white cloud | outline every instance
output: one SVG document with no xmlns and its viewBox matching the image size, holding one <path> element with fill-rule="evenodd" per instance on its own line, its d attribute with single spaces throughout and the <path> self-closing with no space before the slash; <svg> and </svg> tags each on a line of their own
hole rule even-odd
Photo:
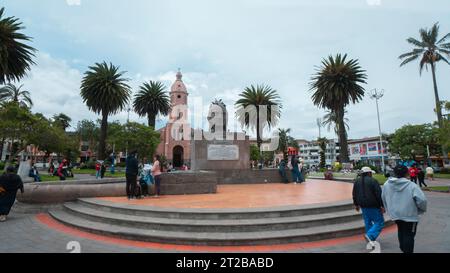
<svg viewBox="0 0 450 273">
<path fill-rule="evenodd" d="M 72 6 L 80 6 L 81 4 L 81 0 L 66 0 L 67 5 Z"/>
</svg>

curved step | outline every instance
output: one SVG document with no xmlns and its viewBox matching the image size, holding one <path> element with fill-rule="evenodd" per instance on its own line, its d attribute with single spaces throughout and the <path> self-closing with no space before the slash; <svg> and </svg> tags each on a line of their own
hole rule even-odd
<svg viewBox="0 0 450 273">
<path fill-rule="evenodd" d="M 336 224 L 324 225 L 306 228 L 285 230 L 280 230 L 253 232 L 187 232 L 160 230 L 146 229 L 135 227 L 128 227 L 98 222 L 78 217 L 65 211 L 56 210 L 50 212 L 50 215 L 59 221 L 65 224 L 94 233 L 134 240 L 164 243 L 195 245 L 213 245 L 220 246 L 243 245 L 253 245 L 282 244 L 298 242 L 306 242 L 361 234 L 364 230 L 364 225 L 362 220 Z"/>
<path fill-rule="evenodd" d="M 196 209 L 174 208 L 166 208 L 154 206 L 147 206 L 131 205 L 111 202 L 93 198 L 82 198 L 77 201 L 87 207 L 107 212 L 112 212 L 121 214 L 162 218 L 191 219 L 249 219 L 266 218 L 287 217 L 312 215 L 350 210 L 354 208 L 351 200 L 332 203 L 297 206 L 274 207 L 264 208 L 226 209 Z"/>
<path fill-rule="evenodd" d="M 342 223 L 361 220 L 361 215 L 353 210 L 342 211 L 312 215 L 286 217 L 264 218 L 236 219 L 207 219 L 203 220 L 195 219 L 173 218 L 167 218 L 143 216 L 129 215 L 112 212 L 103 211 L 88 207 L 78 203 L 67 203 L 63 206 L 67 212 L 81 218 L 98 222 L 117 225 L 127 227 L 133 227 L 145 229 L 190 232 L 244 232 L 261 231 L 284 230 L 313 227 L 316 226 Z"/>
</svg>

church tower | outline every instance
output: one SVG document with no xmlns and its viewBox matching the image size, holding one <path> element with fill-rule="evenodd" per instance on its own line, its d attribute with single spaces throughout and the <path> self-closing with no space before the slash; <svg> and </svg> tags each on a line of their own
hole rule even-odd
<svg viewBox="0 0 450 273">
<path fill-rule="evenodd" d="M 176 168 L 180 168 L 184 164 L 190 165 L 190 138 L 191 130 L 188 117 L 188 94 L 187 89 L 182 79 L 183 77 L 181 71 L 178 71 L 176 75 L 176 80 L 172 85 L 169 94 L 172 108 L 169 116 L 169 120 L 166 126 L 159 130 L 160 134 L 160 143 L 157 148 L 157 154 L 165 156 L 169 164 L 170 163 Z"/>
</svg>

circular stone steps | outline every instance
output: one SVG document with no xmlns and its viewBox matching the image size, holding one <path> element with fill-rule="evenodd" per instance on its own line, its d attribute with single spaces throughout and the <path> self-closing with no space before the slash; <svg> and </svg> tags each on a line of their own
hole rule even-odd
<svg viewBox="0 0 450 273">
<path fill-rule="evenodd" d="M 49 212 L 52 217 L 65 224 L 88 232 L 134 240 L 163 243 L 194 245 L 227 246 L 281 244 L 313 241 L 362 234 L 365 229 L 361 215 L 353 210 L 351 202 L 343 202 L 328 204 L 266 208 L 226 209 L 190 209 L 166 208 L 147 206 L 136 206 L 109 202 L 96 199 L 80 199 L 76 202 L 67 203 L 60 209 L 54 209 Z"/>
</svg>

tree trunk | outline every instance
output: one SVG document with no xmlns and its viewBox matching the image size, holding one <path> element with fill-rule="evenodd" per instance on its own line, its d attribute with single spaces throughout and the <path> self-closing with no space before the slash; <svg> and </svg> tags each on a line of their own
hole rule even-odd
<svg viewBox="0 0 450 273">
<path fill-rule="evenodd" d="M 256 112 L 257 110 L 256 116 L 257 114 L 257 118 L 256 122 L 257 122 L 256 126 L 257 140 L 257 144 L 260 156 L 260 161 L 261 167 L 260 167 L 262 170 L 263 158 L 261 149 L 262 139 L 261 140 L 260 124 L 259 107 L 257 106 Z"/>
<path fill-rule="evenodd" d="M 349 161 L 348 146 L 347 139 L 347 135 L 344 120 L 344 109 L 340 109 L 338 115 L 339 129 L 339 133 L 340 153 L 340 159 L 341 163 L 348 163 Z"/>
<path fill-rule="evenodd" d="M 148 126 L 153 128 L 155 130 L 156 119 L 156 115 L 151 113 L 148 113 Z"/>
<path fill-rule="evenodd" d="M 106 140 L 107 136 L 108 118 L 108 114 L 103 112 L 102 115 L 101 128 L 99 144 L 97 159 L 97 160 L 101 160 L 105 159 Z"/>
<path fill-rule="evenodd" d="M 438 120 L 438 125 L 441 130 L 443 127 L 442 111 L 439 96 L 437 84 L 435 67 L 435 63 L 431 63 L 432 74 L 433 80 L 434 91 L 436 108 L 436 112 Z M 448 153 L 444 145 L 442 145 L 442 152 L 444 160 L 446 160 L 448 157 Z"/>
</svg>

